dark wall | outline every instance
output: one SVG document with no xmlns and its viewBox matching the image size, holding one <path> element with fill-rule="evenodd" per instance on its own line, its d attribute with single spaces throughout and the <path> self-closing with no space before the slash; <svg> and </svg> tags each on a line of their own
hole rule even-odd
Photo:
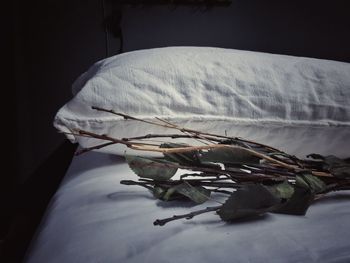
<svg viewBox="0 0 350 263">
<path fill-rule="evenodd" d="M 190 45 L 223 47 L 292 55 L 313 57 L 346 61 L 350 61 L 350 39 L 349 35 L 350 21 L 348 2 L 336 0 L 332 1 L 298 0 L 291 1 L 269 0 L 232 0 L 232 4 L 228 7 L 218 7 L 204 12 L 198 9 L 181 7 L 170 9 L 166 7 L 143 8 L 125 8 L 123 22 L 125 51 L 162 46 L 177 45 Z"/>
<path fill-rule="evenodd" d="M 15 70 L 17 94 L 17 117 L 19 154 L 18 158 L 20 178 L 18 178 L 21 182 L 28 178 L 35 170 L 58 146 L 63 140 L 63 136 L 58 134 L 52 126 L 52 122 L 56 112 L 71 96 L 70 87 L 75 78 L 89 67 L 94 62 L 101 59 L 105 56 L 105 46 L 104 31 L 102 25 L 103 19 L 101 3 L 95 0 L 83 1 L 76 1 L 63 0 L 59 1 L 23 1 L 16 6 L 15 35 Z"/>
<path fill-rule="evenodd" d="M 1 145 L 2 153 L 1 162 L 3 170 L 0 174 L 0 247 L 0 256 L 1 254 L 1 240 L 5 233 L 4 223 L 8 223 L 11 217 L 10 213 L 6 213 L 11 207 L 8 196 L 9 197 L 14 189 L 16 177 L 18 173 L 16 156 L 17 158 L 17 140 L 16 117 L 16 95 L 14 69 L 14 38 L 12 4 L 6 4 L 2 6 L 2 10 L 5 10 L 0 17 L 1 30 L 2 36 L 2 41 L 0 41 L 1 57 L 2 66 L 1 69 L 1 82 L 2 100 L 0 104 L 1 106 Z"/>
<path fill-rule="evenodd" d="M 0 262 L 21 262 L 22 257 L 48 202 L 59 184 L 71 159 L 74 148 L 69 143 L 64 143 L 64 136 L 56 132 L 52 125 L 53 118 L 58 109 L 71 98 L 70 87 L 75 78 L 84 71 L 93 63 L 105 57 L 105 37 L 103 25 L 103 11 L 101 1 L 94 0 L 74 1 L 64 0 L 56 1 L 50 0 L 24 1 L 16 0 L 2 3 L 1 14 L 2 39 L 1 44 L 3 66 L 1 83 L 2 91 L 6 92 L 2 97 L 2 144 L 3 155 L 2 160 L 3 170 L 1 174 L 0 189 Z"/>
</svg>

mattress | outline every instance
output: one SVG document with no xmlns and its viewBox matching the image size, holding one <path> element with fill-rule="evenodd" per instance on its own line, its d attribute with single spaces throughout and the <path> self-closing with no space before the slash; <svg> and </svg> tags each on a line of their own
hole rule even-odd
<svg viewBox="0 0 350 263">
<path fill-rule="evenodd" d="M 316 201 L 309 209 L 305 217 L 270 213 L 258 218 L 231 223 L 224 222 L 213 212 L 200 215 L 190 220 L 176 220 L 164 226 L 153 226 L 154 220 L 215 205 L 211 200 L 201 205 L 178 201 L 166 202 L 155 199 L 148 190 L 137 186 L 120 185 L 120 180 L 137 178 L 129 168 L 123 157 L 99 152 L 90 152 L 75 157 L 64 179 L 50 204 L 24 261 L 29 263 L 82 262 L 126 262 L 130 263 L 147 262 L 259 262 L 350 262 L 350 243 L 349 239 L 350 229 L 350 193 L 345 191 L 334 192 Z"/>
</svg>

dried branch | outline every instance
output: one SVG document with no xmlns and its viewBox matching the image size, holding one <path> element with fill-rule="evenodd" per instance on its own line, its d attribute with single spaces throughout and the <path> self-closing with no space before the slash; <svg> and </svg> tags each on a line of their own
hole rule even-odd
<svg viewBox="0 0 350 263">
<path fill-rule="evenodd" d="M 253 155 L 271 162 L 288 169 L 292 170 L 296 170 L 299 168 L 296 166 L 290 165 L 281 161 L 275 159 L 264 154 L 258 152 L 254 150 L 245 148 L 240 146 L 233 145 L 219 144 L 212 144 L 214 145 L 200 146 L 183 147 L 173 148 L 159 148 L 143 146 L 136 146 L 130 145 L 129 147 L 136 150 L 149 151 L 153 152 L 170 153 L 179 153 L 200 150 L 206 150 L 218 148 L 224 148 L 239 149 L 250 153 Z"/>
<path fill-rule="evenodd" d="M 199 139 L 200 137 L 195 135 L 179 134 L 146 134 L 148 135 L 127 138 L 123 138 L 120 140 L 128 142 L 138 140 L 148 139 L 155 138 L 169 138 L 173 139 L 178 138 L 192 138 L 196 139 L 197 138 Z M 119 143 L 120 142 L 110 142 L 102 144 L 91 147 L 84 148 L 76 153 L 76 155 L 78 155 L 94 150 L 99 149 L 115 144 Z M 90 135 L 86 135 L 73 133 L 64 132 L 64 134 L 76 136 L 78 136 L 90 138 L 95 138 Z M 221 142 L 221 140 L 212 138 L 211 141 Z"/>
<path fill-rule="evenodd" d="M 158 219 L 153 222 L 153 225 L 157 225 L 162 226 L 169 222 L 180 219 L 184 218 L 187 219 L 191 219 L 196 216 L 204 213 L 216 211 L 220 209 L 222 207 L 220 206 L 216 206 L 212 207 L 208 207 L 204 209 L 191 212 L 187 214 L 179 215 L 174 215 L 173 217 L 169 218 L 162 219 Z"/>
<path fill-rule="evenodd" d="M 155 182 L 154 180 L 142 178 L 138 180 L 143 183 L 145 185 L 154 185 L 156 184 L 160 186 L 167 187 L 175 186 L 181 184 L 185 181 L 189 183 L 193 186 L 200 186 L 198 185 L 204 186 L 222 188 L 228 188 L 237 189 L 242 187 L 242 185 L 240 184 L 235 183 L 231 182 L 224 182 L 212 181 L 205 179 L 201 180 L 195 179 L 177 180 L 165 181 L 159 181 Z M 130 180 L 122 180 L 121 183 L 124 184 L 137 184 L 138 182 Z"/>
<path fill-rule="evenodd" d="M 218 168 L 198 166 L 188 166 L 170 162 L 163 163 L 159 162 L 157 163 L 153 163 L 152 166 L 167 167 L 177 168 L 187 170 L 191 170 L 203 172 L 213 174 L 227 176 L 232 180 L 243 181 L 255 181 L 255 182 L 264 180 L 269 179 L 276 179 L 280 178 L 283 179 L 288 178 L 285 176 L 283 177 L 275 173 L 271 173 L 265 174 L 263 172 L 255 173 L 256 172 L 252 171 L 249 173 L 242 171 L 222 170 L 220 166 L 218 166 Z M 143 157 L 139 156 L 139 158 L 149 159 L 147 157 Z"/>
<path fill-rule="evenodd" d="M 202 136 L 204 135 L 214 137 L 240 141 L 251 144 L 266 148 L 276 152 L 281 152 L 281 151 L 277 149 L 270 146 L 255 142 L 249 140 L 243 139 L 236 137 L 232 137 L 221 135 L 211 133 L 203 132 L 191 129 L 183 128 L 175 126 L 175 128 L 173 124 L 162 124 L 133 117 L 129 115 L 113 111 L 114 110 L 109 110 L 98 107 L 92 106 L 92 109 L 109 113 L 119 116 L 120 116 L 127 120 L 127 119 L 134 120 L 146 123 L 163 127 L 178 130 L 182 132 L 188 132 L 196 135 L 200 135 Z"/>
<path fill-rule="evenodd" d="M 92 147 L 84 148 L 80 150 L 76 151 L 75 155 L 77 156 L 90 151 L 99 149 L 112 145 L 117 143 L 114 142 L 110 142 L 106 143 L 98 145 Z"/>
<path fill-rule="evenodd" d="M 96 134 L 92 132 L 81 130 L 76 130 L 68 134 L 108 141 L 105 143 L 80 150 L 78 154 L 116 144 L 121 144 L 131 149 L 152 152 L 163 153 L 163 158 L 151 158 L 136 156 L 130 156 L 126 158 L 130 168 L 140 177 L 138 181 L 122 180 L 120 184 L 141 186 L 151 191 L 155 196 L 162 200 L 171 200 L 179 198 L 187 198 L 199 204 L 210 199 L 210 191 L 230 195 L 224 204 L 214 200 L 222 205 L 211 207 L 181 215 L 175 215 L 171 217 L 154 221 L 154 225 L 164 225 L 172 221 L 184 218 L 190 219 L 203 213 L 220 210 L 219 215 L 225 221 L 244 216 L 274 211 L 283 205 L 283 213 L 298 214 L 304 214 L 311 200 L 320 198 L 329 191 L 350 190 L 349 173 L 350 168 L 346 161 L 335 157 L 330 158 L 315 154 L 309 155 L 314 159 L 322 159 L 323 161 L 302 160 L 272 147 L 247 140 L 187 129 L 160 118 L 156 118 L 160 123 L 148 120 L 143 120 L 124 114 L 96 107 L 91 108 L 120 116 L 126 119 L 133 120 L 177 130 L 184 134 L 149 134 L 142 136 L 118 139 L 104 134 Z M 176 144 L 167 144 L 161 140 L 146 140 L 152 138 L 189 138 L 205 144 L 200 146 Z M 178 169 L 182 169 L 195 171 L 180 176 L 180 180 L 172 179 Z M 307 195 L 298 195 L 297 189 L 307 189 Z M 229 149 L 233 151 L 214 151 L 214 149 Z M 242 206 L 242 211 L 236 207 L 237 202 Z M 245 215 L 246 209 L 253 210 Z M 300 202 L 300 206 L 294 204 L 293 202 Z M 254 203 L 255 211 L 250 205 Z"/>
<path fill-rule="evenodd" d="M 138 143 L 115 138 L 105 135 L 100 135 L 90 132 L 82 130 L 77 130 L 76 136 L 83 135 L 87 135 L 93 138 L 110 141 L 116 143 L 123 144 L 132 149 L 136 150 L 156 152 L 165 153 L 178 153 L 191 151 L 202 150 L 207 150 L 217 148 L 234 148 L 243 150 L 248 152 L 262 159 L 264 159 L 281 166 L 288 169 L 295 170 L 299 167 L 293 166 L 274 159 L 264 154 L 258 152 L 254 150 L 245 148 L 240 146 L 233 145 L 219 144 L 215 144 L 203 146 L 178 147 L 176 148 L 160 148 L 158 145 L 145 143 Z M 154 147 L 148 147 L 152 145 Z"/>
<path fill-rule="evenodd" d="M 191 133 L 189 132 L 183 131 L 183 128 L 170 122 L 165 120 L 158 117 L 154 117 L 157 119 L 167 124 L 172 126 L 177 129 L 181 131 L 185 134 L 187 134 L 191 137 L 200 142 L 206 145 L 208 145 L 209 144 L 200 140 L 201 139 L 207 141 L 209 141 L 211 143 L 213 142 L 211 141 L 206 137 L 202 136 L 198 134 Z"/>
<path fill-rule="evenodd" d="M 133 137 L 128 138 L 124 138 L 121 140 L 129 141 L 136 140 L 140 140 L 154 138 L 169 138 L 173 139 L 180 138 L 190 138 L 199 139 L 203 137 L 201 137 L 196 135 L 180 134 L 146 134 L 148 135 Z M 209 139 L 208 137 L 208 140 L 216 142 L 222 142 L 222 140 L 221 139 L 211 138 Z"/>
<path fill-rule="evenodd" d="M 236 145 L 216 144 L 201 146 L 180 147 L 174 148 L 160 148 L 158 144 L 152 144 L 144 142 L 133 142 L 130 140 L 131 138 L 118 139 L 105 135 L 101 135 L 86 131 L 82 130 L 76 130 L 77 134 L 71 133 L 76 136 L 81 136 L 93 138 L 110 141 L 111 142 L 83 149 L 79 154 L 82 152 L 86 152 L 90 151 L 94 149 L 99 149 L 106 146 L 119 143 L 127 146 L 128 148 L 136 150 L 156 152 L 163 153 L 179 153 L 191 151 L 206 150 L 218 148 L 233 148 L 242 150 L 248 152 L 253 155 L 270 162 L 276 165 L 280 168 L 281 167 L 297 172 L 302 170 L 300 167 L 286 163 L 264 154 L 252 149 L 249 149 Z M 316 176 L 332 176 L 326 172 L 315 171 L 311 171 L 312 174 Z M 252 177 L 244 175 L 244 179 L 249 181 Z M 238 175 L 230 173 L 233 178 L 238 179 Z M 147 138 L 152 138 L 152 135 L 141 136 Z M 279 176 L 281 175 L 271 173 L 269 175 Z M 191 167 L 183 167 L 183 169 L 191 169 Z M 132 139 L 136 139 L 141 137 L 135 137 Z M 225 174 L 229 172 L 225 170 Z"/>
</svg>

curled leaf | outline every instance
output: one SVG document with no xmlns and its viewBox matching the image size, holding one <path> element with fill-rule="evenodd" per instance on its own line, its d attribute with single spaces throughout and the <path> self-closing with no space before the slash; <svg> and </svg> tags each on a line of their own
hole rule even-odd
<svg viewBox="0 0 350 263">
<path fill-rule="evenodd" d="M 286 180 L 281 183 L 279 183 L 271 185 L 264 185 L 267 190 L 269 190 L 272 195 L 282 200 L 287 200 L 291 198 L 294 192 L 294 187 Z"/>
<path fill-rule="evenodd" d="M 202 162 L 212 162 L 228 164 L 233 163 L 254 164 L 258 164 L 260 160 L 261 159 L 254 155 L 250 152 L 244 149 L 240 148 L 230 148 L 226 147 L 228 148 L 216 148 L 210 149 L 206 152 L 202 152 L 199 158 Z"/>
<path fill-rule="evenodd" d="M 280 208 L 275 211 L 277 213 L 289 214 L 298 215 L 305 215 L 308 209 L 315 197 L 315 194 L 322 192 L 327 188 L 326 184 L 323 181 L 309 173 L 302 173 L 304 174 L 297 175 L 293 194 L 287 202 Z"/>
<path fill-rule="evenodd" d="M 164 188 L 157 186 L 156 185 L 153 189 L 153 196 L 158 199 L 162 199 L 166 191 Z"/>
<path fill-rule="evenodd" d="M 331 175 L 332 173 L 335 177 L 340 178 L 350 178 L 350 165 L 346 166 L 334 167 L 330 169 Z"/>
<path fill-rule="evenodd" d="M 325 183 L 323 181 L 309 173 L 302 173 L 304 174 L 297 175 L 296 178 L 296 185 L 303 188 L 308 189 L 310 189 L 311 192 L 316 194 L 320 192 L 323 192 L 327 187 Z"/>
<path fill-rule="evenodd" d="M 312 191 L 308 188 L 304 188 L 299 186 L 295 186 L 293 194 L 289 200 L 281 207 L 272 212 L 277 213 L 296 215 L 305 215 L 312 201 L 314 200 L 315 194 L 311 192 Z"/>
<path fill-rule="evenodd" d="M 164 181 L 169 179 L 177 172 L 177 168 L 169 165 L 170 163 L 163 160 L 159 160 L 155 158 L 149 158 L 136 156 L 126 155 L 125 157 L 127 162 L 129 166 L 135 174 L 139 176 L 139 177 L 152 179 L 158 181 Z"/>
<path fill-rule="evenodd" d="M 334 177 L 341 178 L 350 178 L 350 164 L 348 160 L 349 159 L 344 159 L 344 160 L 332 155 L 327 156 L 323 156 L 318 154 L 311 154 L 306 157 L 310 157 L 314 159 L 318 159 L 323 161 L 323 169 L 325 169 L 329 171 Z"/>
<path fill-rule="evenodd" d="M 177 153 L 163 153 L 164 156 L 166 160 L 170 161 L 175 162 L 182 165 L 199 165 L 200 161 L 198 157 L 198 151 L 194 150 L 194 151 L 183 152 Z M 180 148 L 189 147 L 189 145 L 188 144 L 180 143 L 164 143 L 160 145 L 160 148 Z"/>
<path fill-rule="evenodd" d="M 270 191 L 266 189 L 263 185 L 259 184 L 249 184 L 251 185 L 246 185 L 235 192 L 230 196 L 222 206 L 218 212 L 218 213 L 222 220 L 226 221 L 260 215 L 261 214 L 275 210 L 280 204 L 280 200 L 272 195 Z"/>
<path fill-rule="evenodd" d="M 186 182 L 181 184 L 180 184 L 170 188 L 166 192 L 163 197 L 164 200 L 170 200 L 170 199 L 175 193 L 179 194 L 188 198 L 196 203 L 200 204 L 203 203 L 209 199 L 211 191 L 201 186 L 193 186 Z"/>
</svg>

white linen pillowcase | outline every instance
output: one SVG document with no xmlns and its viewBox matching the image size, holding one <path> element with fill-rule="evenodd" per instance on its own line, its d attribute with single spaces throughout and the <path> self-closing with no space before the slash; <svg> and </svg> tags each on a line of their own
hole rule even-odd
<svg viewBox="0 0 350 263">
<path fill-rule="evenodd" d="M 55 127 L 64 132 L 80 129 L 119 138 L 138 136 L 153 133 L 180 133 L 177 131 L 128 120 L 109 113 L 92 110 L 92 106 L 110 109 L 137 117 L 148 119 L 159 117 L 175 123 L 182 127 L 216 133 L 242 137 L 262 142 L 300 156 L 313 152 L 324 154 L 335 154 L 341 157 L 348 156 L 350 129 L 350 64 L 333 61 L 228 49 L 201 47 L 168 47 L 130 52 L 108 58 L 98 62 L 76 80 L 73 86 L 74 98 L 58 111 L 54 121 Z M 78 142 L 83 148 L 102 143 L 98 140 L 67 135 L 72 142 Z M 110 146 L 100 150 L 118 154 L 122 154 L 125 148 Z"/>
</svg>

